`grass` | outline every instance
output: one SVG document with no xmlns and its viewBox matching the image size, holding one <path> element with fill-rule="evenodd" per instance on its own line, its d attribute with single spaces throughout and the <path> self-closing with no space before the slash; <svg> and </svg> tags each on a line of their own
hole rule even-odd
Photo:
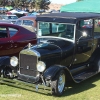
<svg viewBox="0 0 100 100">
<path fill-rule="evenodd" d="M 3 85 L 0 85 L 0 100 L 43 100 L 41 99 L 46 100 L 100 100 L 100 74 L 96 75 L 87 80 L 83 81 L 83 82 L 78 84 L 74 84 L 73 87 L 69 87 L 69 88 L 65 90 L 64 95 L 63 93 L 62 97 L 55 97 L 50 94 L 44 94 L 33 92 L 31 89 L 27 90 L 19 88 L 17 88 L 5 85 L 1 84 Z"/>
</svg>

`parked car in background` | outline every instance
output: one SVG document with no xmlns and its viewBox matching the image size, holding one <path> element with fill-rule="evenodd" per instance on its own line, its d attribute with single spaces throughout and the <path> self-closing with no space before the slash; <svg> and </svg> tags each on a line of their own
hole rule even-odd
<svg viewBox="0 0 100 100">
<path fill-rule="evenodd" d="M 8 20 L 12 22 L 14 24 L 18 18 L 16 15 L 0 15 L 0 20 Z"/>
<path fill-rule="evenodd" d="M 17 25 L 4 23 L 0 23 L 0 56 L 11 56 L 17 54 L 17 56 L 20 51 L 21 50 L 29 43 L 36 44 L 37 40 L 36 35 L 35 33 L 31 32 L 28 30 L 22 27 Z"/>
<path fill-rule="evenodd" d="M 6 8 L 2 7 L 0 7 L 0 13 L 6 12 L 8 10 Z"/>
<path fill-rule="evenodd" d="M 31 31 L 31 32 L 35 32 L 36 30 L 36 20 L 35 22 L 36 16 L 24 16 L 19 18 L 18 18 L 16 22 L 14 23 L 17 25 L 19 25 Z"/>
<path fill-rule="evenodd" d="M 6 23 L 13 24 L 11 21 L 7 20 L 0 20 L 0 23 Z"/>
</svg>

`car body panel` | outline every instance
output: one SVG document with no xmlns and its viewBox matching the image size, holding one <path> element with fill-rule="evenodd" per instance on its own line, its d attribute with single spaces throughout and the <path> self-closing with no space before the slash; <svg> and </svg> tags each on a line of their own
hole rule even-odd
<svg viewBox="0 0 100 100">
<path fill-rule="evenodd" d="M 10 55 L 15 54 L 20 52 L 20 50 L 21 50 L 29 43 L 35 44 L 36 42 L 36 34 L 31 32 L 26 29 L 23 28 L 23 27 L 16 25 L 11 24 L 7 24 L 3 23 L 5 24 L 0 24 L 0 27 L 3 28 L 6 28 L 8 36 L 9 37 L 4 38 L 6 37 L 0 37 L 0 51 L 3 53 L 0 53 L 0 56 L 6 55 Z M 1 28 L 1 33 L 2 31 L 2 30 Z M 12 35 L 14 36 L 9 36 Z"/>
</svg>

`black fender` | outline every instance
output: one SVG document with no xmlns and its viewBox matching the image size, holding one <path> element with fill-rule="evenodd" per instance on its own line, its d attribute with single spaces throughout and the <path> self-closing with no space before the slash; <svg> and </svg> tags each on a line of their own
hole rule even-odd
<svg viewBox="0 0 100 100">
<path fill-rule="evenodd" d="M 0 57 L 0 68 L 4 66 L 10 66 L 10 57 L 8 56 L 2 56 L 4 57 Z"/>
<path fill-rule="evenodd" d="M 51 80 L 51 81 L 55 79 L 57 74 L 58 74 L 60 70 L 64 70 L 66 75 L 66 86 L 72 86 L 72 84 L 76 83 L 80 83 L 76 81 L 75 81 L 73 76 L 72 76 L 71 72 L 68 67 L 60 65 L 54 65 L 45 70 L 44 74 L 43 72 L 43 76 L 46 82 L 47 81 Z"/>
<path fill-rule="evenodd" d="M 0 57 L 0 73 L 1 75 L 1 70 L 14 70 L 14 72 L 17 72 L 18 67 L 15 67 L 11 66 L 10 62 L 10 58 L 12 57 L 8 56 L 2 56 L 4 57 Z"/>
<path fill-rule="evenodd" d="M 66 74 L 68 80 L 72 80 L 72 76 L 68 68 L 64 66 L 58 65 L 54 65 L 45 70 L 45 72 L 43 74 L 44 79 L 46 80 L 50 80 L 54 79 L 57 74 L 60 70 L 64 70 Z"/>
</svg>

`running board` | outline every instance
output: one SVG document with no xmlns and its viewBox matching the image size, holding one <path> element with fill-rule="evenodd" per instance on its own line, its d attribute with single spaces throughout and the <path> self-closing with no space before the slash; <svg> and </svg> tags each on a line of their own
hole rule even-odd
<svg viewBox="0 0 100 100">
<path fill-rule="evenodd" d="M 95 71 L 86 71 L 88 72 L 84 72 L 73 77 L 76 82 L 79 83 L 82 81 L 83 81 L 97 74 L 99 72 Z"/>
</svg>

